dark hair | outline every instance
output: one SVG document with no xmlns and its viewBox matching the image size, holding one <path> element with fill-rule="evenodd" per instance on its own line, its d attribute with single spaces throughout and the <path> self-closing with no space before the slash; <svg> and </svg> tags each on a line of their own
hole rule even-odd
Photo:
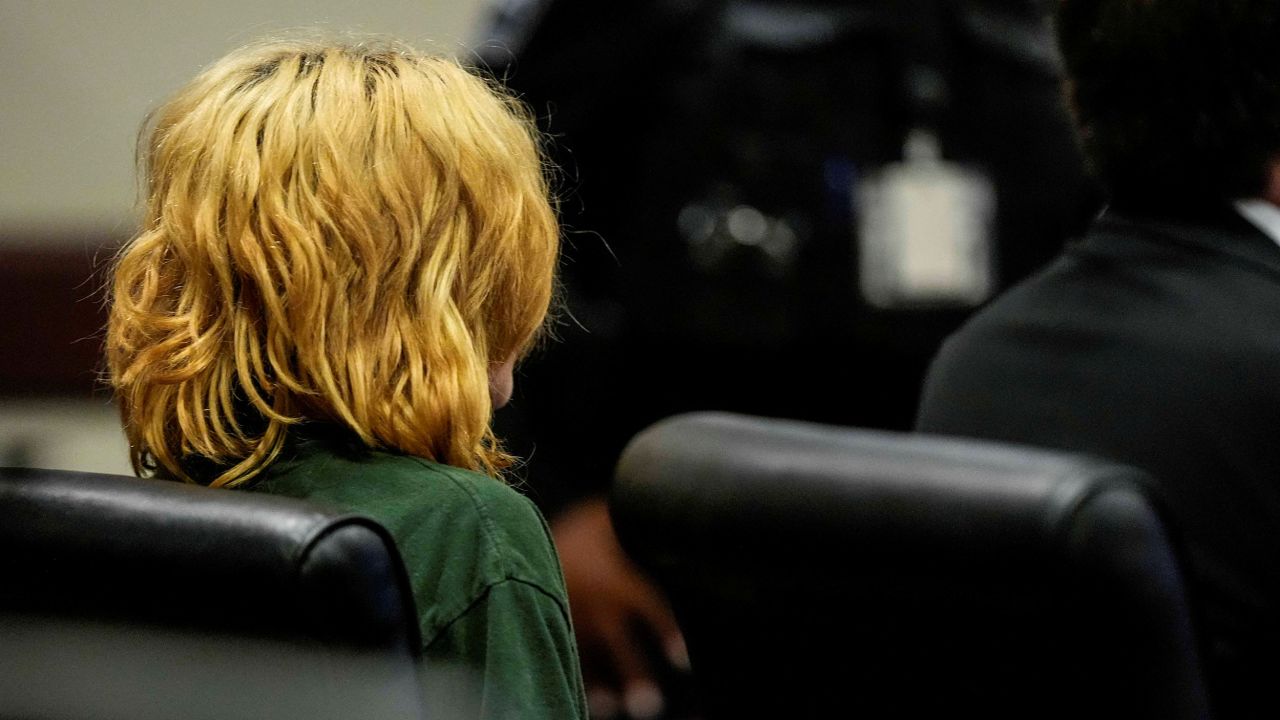
<svg viewBox="0 0 1280 720">
<path fill-rule="evenodd" d="M 1065 0 L 1060 4 L 1058 33 L 1072 81 L 1072 99 L 1085 146 L 1116 206 L 1167 213 L 1196 210 L 1229 198 L 1256 195 L 1264 188 L 1267 163 L 1280 149 L 1280 54 L 1275 51 L 1280 32 L 1280 3 L 1276 0 Z"/>
</svg>

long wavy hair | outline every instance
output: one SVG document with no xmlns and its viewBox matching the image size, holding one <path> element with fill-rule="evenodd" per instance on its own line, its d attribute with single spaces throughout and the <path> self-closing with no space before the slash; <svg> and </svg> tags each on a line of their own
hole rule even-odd
<svg viewBox="0 0 1280 720">
<path fill-rule="evenodd" d="M 135 471 L 217 486 L 245 483 L 277 457 L 292 425 L 307 419 L 344 425 L 370 447 L 387 448 L 494 475 L 512 462 L 491 432 L 490 368 L 524 353 L 541 331 L 552 299 L 559 235 L 537 132 L 526 110 L 503 91 L 448 59 L 420 54 L 399 45 L 294 41 L 253 45 L 218 61 L 153 113 L 138 144 L 148 201 L 141 231 L 118 252 L 113 269 L 106 343 L 107 372 L 122 413 Z M 200 477 L 193 467 L 217 469 Z"/>
</svg>

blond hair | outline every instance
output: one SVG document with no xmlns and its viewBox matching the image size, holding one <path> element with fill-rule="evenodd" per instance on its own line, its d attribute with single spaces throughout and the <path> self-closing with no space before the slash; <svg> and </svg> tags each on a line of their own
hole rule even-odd
<svg viewBox="0 0 1280 720">
<path fill-rule="evenodd" d="M 243 49 L 215 63 L 153 114 L 151 130 L 140 143 L 148 199 L 142 229 L 118 254 L 114 267 L 106 348 L 108 374 L 122 413 L 135 470 L 218 486 L 243 484 L 276 458 L 291 426 L 305 419 L 339 423 L 372 447 L 383 447 L 494 475 L 511 463 L 490 429 L 489 367 L 523 353 L 539 333 L 551 302 L 559 236 L 535 129 L 519 103 L 449 59 L 421 55 L 397 45 L 275 41 Z M 193 478 L 190 467 L 203 463 L 219 468 L 215 477 Z"/>
</svg>

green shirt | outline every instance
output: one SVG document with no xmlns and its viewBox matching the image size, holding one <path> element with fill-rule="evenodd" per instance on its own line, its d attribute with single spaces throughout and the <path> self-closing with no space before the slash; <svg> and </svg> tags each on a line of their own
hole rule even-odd
<svg viewBox="0 0 1280 720">
<path fill-rule="evenodd" d="M 411 456 L 365 449 L 349 441 L 319 436 L 290 442 L 282 458 L 270 466 L 252 488 L 257 491 L 318 501 L 376 519 L 393 535 L 404 560 L 418 611 L 423 645 L 425 694 L 432 716 L 539 719 L 586 718 L 584 693 L 563 578 L 546 522 L 528 499 L 492 477 Z"/>
</svg>

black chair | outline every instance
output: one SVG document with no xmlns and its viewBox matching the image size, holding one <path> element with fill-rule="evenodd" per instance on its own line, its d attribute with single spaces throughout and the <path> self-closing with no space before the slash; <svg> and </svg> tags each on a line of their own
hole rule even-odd
<svg viewBox="0 0 1280 720">
<path fill-rule="evenodd" d="M 423 711 L 417 664 L 420 644 L 412 596 L 398 552 L 387 532 L 373 521 L 290 499 L 107 475 L 23 469 L 0 469 L 0 718 L 187 718 L 421 718 Z"/>
<path fill-rule="evenodd" d="M 711 718 L 756 717 L 1206 718 L 1208 711 L 1179 562 L 1153 503 L 1147 479 L 1135 470 L 1079 456 L 981 442 L 846 429 L 722 414 L 693 414 L 662 421 L 638 435 L 621 457 L 612 501 L 615 523 L 624 546 L 665 587 L 686 636 L 703 707 Z"/>
</svg>

